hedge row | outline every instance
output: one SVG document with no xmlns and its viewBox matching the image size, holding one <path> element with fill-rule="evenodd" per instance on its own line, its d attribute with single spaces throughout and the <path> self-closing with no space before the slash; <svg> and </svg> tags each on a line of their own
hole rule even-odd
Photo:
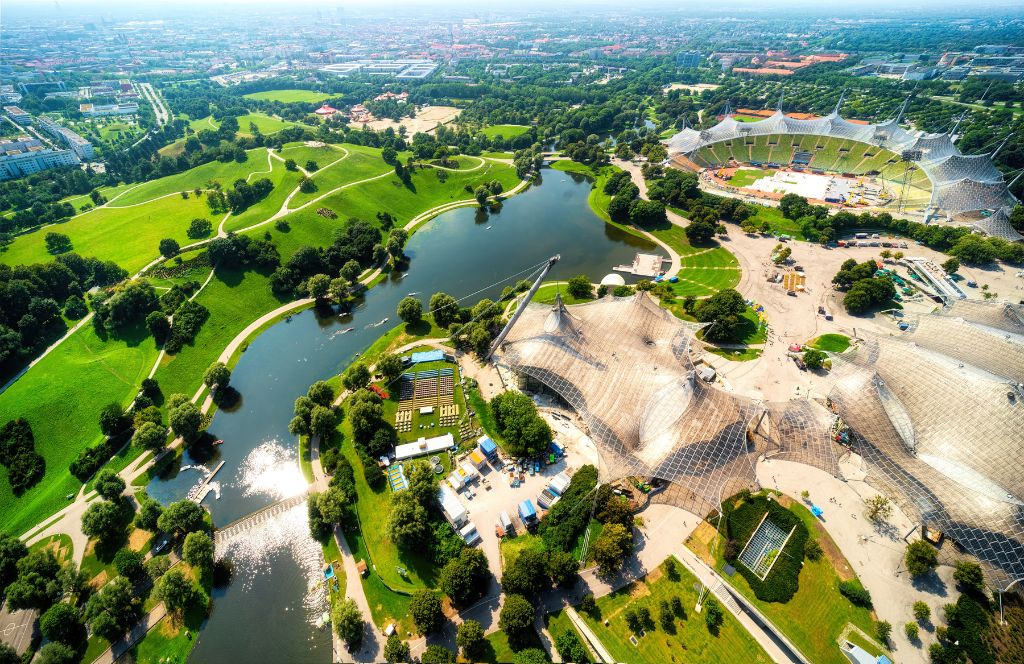
<svg viewBox="0 0 1024 664">
<path fill-rule="evenodd" d="M 805 545 L 809 534 L 805 525 L 799 517 L 766 496 L 751 496 L 743 500 L 739 507 L 726 511 L 726 530 L 729 539 L 737 542 L 738 546 L 734 547 L 736 555 L 729 561 L 745 578 L 759 600 L 770 602 L 788 602 L 797 592 Z M 738 554 L 757 528 L 766 511 L 771 522 L 786 532 L 796 527 L 768 575 L 763 581 L 736 558 Z"/>
</svg>

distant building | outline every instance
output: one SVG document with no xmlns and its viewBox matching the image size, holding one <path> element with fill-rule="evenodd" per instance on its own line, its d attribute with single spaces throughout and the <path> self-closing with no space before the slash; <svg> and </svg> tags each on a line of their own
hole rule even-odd
<svg viewBox="0 0 1024 664">
<path fill-rule="evenodd" d="M 11 104 L 15 104 L 20 103 L 23 97 L 20 93 L 16 92 L 13 85 L 0 85 L 0 103 Z"/>
<path fill-rule="evenodd" d="M 72 150 L 81 160 L 89 160 L 94 158 L 95 154 L 94 148 L 90 141 L 89 141 L 70 129 L 62 126 L 53 120 L 42 115 L 38 117 L 39 127 L 64 145 Z"/>
<path fill-rule="evenodd" d="M 3 108 L 4 111 L 10 119 L 20 125 L 28 125 L 32 123 L 32 115 L 16 106 L 10 105 Z"/>
<path fill-rule="evenodd" d="M 340 112 L 339 110 L 332 107 L 325 103 L 320 107 L 313 112 L 318 116 L 322 118 L 327 119 L 332 117 Z"/>
<path fill-rule="evenodd" d="M 373 60 L 356 60 L 348 62 L 329 64 L 319 70 L 321 71 L 343 77 L 358 73 L 380 76 L 392 76 L 398 79 L 425 79 L 434 73 L 438 68 L 438 64 L 428 59 L 398 59 L 392 60 L 377 59 Z"/>
<path fill-rule="evenodd" d="M 695 68 L 699 66 L 701 59 L 701 54 L 696 51 L 686 51 L 677 54 L 675 61 L 677 66 L 683 68 Z"/>
<path fill-rule="evenodd" d="M 13 140 L 0 140 L 0 180 L 6 180 L 24 176 L 48 169 L 67 166 L 76 166 L 81 162 L 78 156 L 73 150 L 54 150 L 46 147 L 37 139 L 25 137 Z"/>
<path fill-rule="evenodd" d="M 97 105 L 89 103 L 81 104 L 79 109 L 82 114 L 88 117 L 94 117 L 116 115 L 137 114 L 139 110 L 139 104 L 132 102 L 126 103 Z"/>
</svg>

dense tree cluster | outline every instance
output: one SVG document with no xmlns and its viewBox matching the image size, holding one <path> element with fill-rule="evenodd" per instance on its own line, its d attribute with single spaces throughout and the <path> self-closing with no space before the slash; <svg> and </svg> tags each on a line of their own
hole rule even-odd
<svg viewBox="0 0 1024 664">
<path fill-rule="evenodd" d="M 868 311 L 891 300 L 896 293 L 894 284 L 888 276 L 874 276 L 877 268 L 874 260 L 870 259 L 859 264 L 853 259 L 848 259 L 842 263 L 839 272 L 833 277 L 833 284 L 847 291 L 843 300 L 844 306 L 849 313 L 859 314 Z"/>
<path fill-rule="evenodd" d="M 34 437 L 30 424 L 22 418 L 6 422 L 0 430 L 0 464 L 6 468 L 8 480 L 15 495 L 19 496 L 40 481 L 45 473 L 45 460 L 34 448 Z"/>
<path fill-rule="evenodd" d="M 299 249 L 271 275 L 270 286 L 275 293 L 281 295 L 293 295 L 299 292 L 309 292 L 306 283 L 313 276 L 322 274 L 332 278 L 338 276 L 349 261 L 355 261 L 362 269 L 374 265 L 375 249 L 381 238 L 380 232 L 376 226 L 363 220 L 353 218 L 348 220 L 340 230 L 336 231 L 333 243 L 325 248 L 307 246 Z"/>
<path fill-rule="evenodd" d="M 499 432 L 505 444 L 504 448 L 507 453 L 515 457 L 534 457 L 544 453 L 552 439 L 552 432 L 547 423 L 538 415 L 536 406 L 531 399 L 521 392 L 507 391 L 494 396 L 490 403 Z"/>
<path fill-rule="evenodd" d="M 733 289 L 724 289 L 702 301 L 694 307 L 694 314 L 698 321 L 710 324 L 702 330 L 702 335 L 705 340 L 713 342 L 723 342 L 736 340 L 744 322 L 741 315 L 748 309 L 743 296 Z"/>
</svg>

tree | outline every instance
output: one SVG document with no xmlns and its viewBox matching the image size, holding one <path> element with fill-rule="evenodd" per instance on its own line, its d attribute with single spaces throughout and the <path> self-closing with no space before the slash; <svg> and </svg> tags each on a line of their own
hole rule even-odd
<svg viewBox="0 0 1024 664">
<path fill-rule="evenodd" d="M 812 538 L 808 538 L 805 544 L 804 550 L 804 554 L 807 559 L 813 561 L 819 560 L 823 554 L 823 549 L 816 539 Z"/>
<path fill-rule="evenodd" d="M 161 577 L 156 586 L 156 598 L 163 601 L 168 611 L 179 616 L 194 605 L 204 605 L 208 603 L 208 598 L 203 590 L 195 584 L 190 577 L 186 576 L 180 569 L 172 568 Z"/>
<path fill-rule="evenodd" d="M 81 657 L 75 649 L 64 643 L 58 641 L 54 641 L 43 646 L 38 653 L 38 658 L 32 660 L 40 662 L 38 664 L 76 664 L 80 661 Z"/>
<path fill-rule="evenodd" d="M 941 265 L 942 269 L 948 274 L 952 274 L 957 272 L 960 267 L 960 261 L 956 258 L 952 257 L 944 261 Z"/>
<path fill-rule="evenodd" d="M 827 354 L 822 351 L 813 348 L 805 351 L 803 358 L 804 365 L 809 369 L 816 370 L 822 368 L 824 362 L 827 358 Z"/>
<path fill-rule="evenodd" d="M 194 441 L 199 433 L 202 422 L 202 416 L 197 406 L 189 400 L 170 410 L 169 413 L 169 421 L 172 431 L 178 436 L 182 438 L 188 443 Z"/>
<path fill-rule="evenodd" d="M 317 185 L 311 178 L 307 177 L 302 177 L 299 182 L 299 190 L 304 193 L 311 193 L 317 190 Z"/>
<path fill-rule="evenodd" d="M 325 274 L 315 274 L 308 279 L 306 286 L 308 296 L 319 301 L 325 299 L 329 293 L 331 280 L 329 276 Z"/>
<path fill-rule="evenodd" d="M 414 324 L 419 323 L 422 319 L 422 306 L 418 299 L 407 296 L 401 300 L 397 308 L 397 315 L 407 324 Z"/>
<path fill-rule="evenodd" d="M 511 664 L 549 664 L 550 660 L 544 650 L 539 648 L 534 647 L 532 648 L 526 648 L 512 654 Z"/>
<path fill-rule="evenodd" d="M 166 258 L 170 258 L 178 254 L 180 250 L 180 246 L 178 242 L 171 238 L 166 238 L 159 241 L 159 253 Z"/>
<path fill-rule="evenodd" d="M 984 594 L 985 586 L 984 574 L 980 566 L 976 563 L 966 560 L 957 560 L 955 564 L 954 579 L 958 582 L 966 589 L 971 590 L 979 594 Z"/>
<path fill-rule="evenodd" d="M 558 652 L 561 656 L 562 661 L 566 662 L 583 663 L 590 663 L 590 659 L 589 652 L 572 629 L 566 629 L 555 638 L 555 646 Z"/>
<path fill-rule="evenodd" d="M 111 641 L 118 639 L 136 620 L 140 601 L 135 596 L 133 583 L 126 578 L 118 576 L 91 596 L 85 608 L 84 614 L 93 632 Z"/>
<path fill-rule="evenodd" d="M 94 487 L 99 495 L 103 498 L 109 501 L 115 502 L 120 498 L 126 487 L 126 482 L 112 470 L 108 468 L 100 471 L 96 476 L 94 483 Z"/>
<path fill-rule="evenodd" d="M 425 589 L 413 593 L 409 606 L 409 613 L 420 633 L 425 635 L 433 633 L 439 630 L 444 620 L 440 598 L 433 591 Z"/>
<path fill-rule="evenodd" d="M 363 638 L 364 624 L 362 614 L 354 600 L 348 598 L 342 601 L 336 602 L 332 610 L 332 620 L 335 631 L 351 650 L 358 648 Z"/>
<path fill-rule="evenodd" d="M 147 327 L 158 345 L 166 342 L 170 336 L 172 326 L 170 321 L 162 311 L 152 311 L 147 315 L 145 320 Z"/>
<path fill-rule="evenodd" d="M 0 594 L 2 594 L 6 588 L 17 577 L 17 563 L 28 554 L 28 549 L 21 540 L 6 533 L 0 532 Z"/>
<path fill-rule="evenodd" d="M 908 545 L 905 555 L 905 562 L 908 570 L 912 576 L 917 577 L 929 574 L 938 564 L 936 549 L 924 540 L 917 540 Z"/>
<path fill-rule="evenodd" d="M 212 229 L 212 225 L 210 221 L 204 218 L 196 218 L 191 221 L 187 231 L 187 236 L 192 239 L 197 239 L 205 237 L 211 233 Z"/>
<path fill-rule="evenodd" d="M 537 413 L 536 406 L 530 398 L 520 392 L 509 391 L 500 393 L 491 400 L 490 405 L 500 432 L 506 443 L 506 448 L 509 454 L 516 457 L 532 457 L 544 453 L 551 441 L 553 435 L 549 426 Z"/>
<path fill-rule="evenodd" d="M 166 428 L 161 425 L 147 421 L 142 423 L 132 436 L 132 444 L 152 451 L 158 451 L 163 447 L 167 437 L 166 432 Z"/>
<path fill-rule="evenodd" d="M 157 531 L 159 519 L 163 512 L 163 508 L 161 504 L 155 500 L 150 499 L 143 501 L 135 517 L 135 523 L 137 527 L 147 531 L 153 532 Z"/>
<path fill-rule="evenodd" d="M 385 645 L 383 654 L 386 662 L 390 664 L 397 664 L 411 661 L 410 647 L 407 643 L 402 641 L 397 632 L 393 632 L 388 638 Z"/>
<path fill-rule="evenodd" d="M 69 236 L 60 233 L 50 232 L 44 236 L 44 242 L 48 253 L 53 254 L 58 254 L 70 252 L 73 247 Z"/>
<path fill-rule="evenodd" d="M 742 322 L 741 316 L 747 308 L 743 296 L 733 289 L 724 289 L 695 305 L 694 314 L 698 321 L 711 324 L 703 329 L 703 338 L 708 341 L 715 342 L 729 341 L 736 338 Z"/>
<path fill-rule="evenodd" d="M 691 244 L 703 244 L 709 242 L 715 235 L 716 224 L 703 221 L 692 221 L 686 227 L 684 232 Z"/>
<path fill-rule="evenodd" d="M 403 491 L 393 498 L 392 510 L 388 523 L 388 532 L 392 540 L 402 549 L 409 550 L 426 542 L 430 532 L 426 510 L 409 491 Z"/>
<path fill-rule="evenodd" d="M 404 366 L 401 356 L 393 353 L 386 353 L 377 361 L 376 369 L 384 378 L 387 383 L 390 383 L 397 379 L 403 372 Z"/>
<path fill-rule="evenodd" d="M 324 439 L 328 438 L 337 425 L 337 421 L 333 409 L 318 405 L 313 408 L 310 418 L 310 433 Z"/>
<path fill-rule="evenodd" d="M 223 362 L 217 362 L 210 365 L 204 374 L 203 381 L 206 386 L 211 389 L 224 389 L 230 384 L 231 372 Z"/>
<path fill-rule="evenodd" d="M 489 190 L 483 185 L 479 185 L 474 192 L 474 196 L 479 206 L 484 208 L 487 203 L 487 200 L 490 195 Z"/>
<path fill-rule="evenodd" d="M 582 597 L 579 606 L 579 610 L 596 619 L 600 614 L 593 594 L 588 593 Z"/>
<path fill-rule="evenodd" d="M 891 503 L 887 497 L 881 495 L 877 495 L 864 500 L 866 511 L 865 513 L 869 520 L 877 523 L 884 522 L 891 514 L 893 509 Z"/>
<path fill-rule="evenodd" d="M 467 606 L 475 600 L 481 598 L 486 590 L 489 573 L 487 559 L 481 550 L 467 547 L 460 551 L 458 557 L 448 562 L 442 569 L 439 576 L 439 587 L 451 600 L 457 606 Z"/>
<path fill-rule="evenodd" d="M 349 367 L 342 376 L 342 383 L 345 388 L 350 391 L 355 391 L 365 387 L 369 384 L 371 377 L 370 371 L 364 363 L 358 362 Z"/>
<path fill-rule="evenodd" d="M 480 623 L 476 620 L 468 619 L 457 627 L 456 644 L 461 650 L 464 658 L 470 661 L 481 661 L 485 642 L 483 629 Z"/>
<path fill-rule="evenodd" d="M 101 410 L 99 418 L 99 425 L 103 434 L 107 436 L 115 436 L 125 431 L 130 426 L 131 420 L 124 414 L 124 408 L 117 402 L 108 404 Z"/>
<path fill-rule="evenodd" d="M 90 537 L 96 538 L 104 542 L 110 541 L 122 533 L 124 529 L 124 523 L 121 506 L 112 502 L 102 501 L 94 501 L 86 510 L 82 517 L 82 532 Z"/>
<path fill-rule="evenodd" d="M 171 504 L 163 511 L 158 520 L 158 526 L 160 530 L 168 533 L 185 534 L 205 529 L 205 510 L 195 502 L 185 499 Z"/>
<path fill-rule="evenodd" d="M 567 292 L 573 297 L 579 299 L 588 299 L 593 297 L 593 287 L 588 277 L 582 274 L 571 278 L 567 284 Z"/>
<path fill-rule="evenodd" d="M 499 628 L 507 637 L 510 645 L 514 649 L 520 649 L 531 641 L 534 634 L 533 624 L 534 620 L 534 608 L 530 602 L 522 596 L 517 594 L 507 594 L 499 615 Z"/>
<path fill-rule="evenodd" d="M 455 655 L 449 650 L 443 646 L 438 644 L 432 644 L 427 646 L 420 659 L 421 664 L 455 664 Z"/>
<path fill-rule="evenodd" d="M 576 581 L 578 577 L 579 564 L 572 554 L 568 552 L 560 550 L 549 552 L 547 564 L 547 569 L 549 574 L 556 584 L 560 586 L 567 587 L 573 585 Z"/>
<path fill-rule="evenodd" d="M 355 260 L 353 259 L 346 262 L 341 268 L 340 275 L 354 285 L 358 280 L 358 278 L 362 271 L 360 264 Z"/>
<path fill-rule="evenodd" d="M 457 319 L 459 312 L 458 302 L 449 294 L 442 292 L 438 292 L 433 294 L 429 301 L 429 308 L 436 324 L 440 327 L 447 328 Z"/>
<path fill-rule="evenodd" d="M 39 624 L 42 634 L 50 641 L 63 643 L 73 647 L 77 647 L 85 643 L 87 637 L 84 625 L 77 608 L 67 602 L 59 602 L 51 607 L 40 617 Z"/>
<path fill-rule="evenodd" d="M 919 636 L 919 626 L 917 622 L 911 621 L 906 623 L 904 628 L 906 635 L 909 640 L 913 642 L 918 640 Z"/>
<path fill-rule="evenodd" d="M 927 621 L 930 617 L 930 608 L 926 602 L 918 600 L 913 605 L 913 614 L 916 620 L 921 621 Z"/>
<path fill-rule="evenodd" d="M 294 159 L 287 158 L 284 163 L 286 170 L 291 171 L 297 171 L 298 167 Z"/>
<path fill-rule="evenodd" d="M 891 633 L 892 627 L 888 621 L 878 621 L 876 624 L 876 634 L 879 640 L 884 644 L 888 644 Z"/>
<path fill-rule="evenodd" d="M 592 544 L 593 556 L 599 567 L 599 572 L 605 576 L 614 574 L 620 569 L 625 558 L 632 549 L 632 535 L 622 524 L 613 523 L 605 526 L 601 534 Z"/>
<path fill-rule="evenodd" d="M 716 599 L 709 597 L 705 601 L 703 607 L 704 611 L 705 623 L 710 633 L 717 635 L 719 629 L 724 619 L 724 614 Z"/>
<path fill-rule="evenodd" d="M 526 596 L 532 596 L 551 586 L 548 574 L 546 555 L 541 551 L 536 549 L 525 549 L 516 556 L 511 565 L 507 566 L 503 574 L 501 582 L 504 592 Z"/>
<path fill-rule="evenodd" d="M 213 542 L 207 533 L 200 531 L 188 533 L 184 541 L 182 552 L 182 557 L 185 562 L 192 566 L 205 571 L 212 571 L 214 560 L 214 549 Z"/>
<path fill-rule="evenodd" d="M 135 579 L 140 575 L 143 569 L 143 554 L 124 547 L 115 554 L 113 563 L 115 567 L 120 575 L 130 579 Z"/>
</svg>

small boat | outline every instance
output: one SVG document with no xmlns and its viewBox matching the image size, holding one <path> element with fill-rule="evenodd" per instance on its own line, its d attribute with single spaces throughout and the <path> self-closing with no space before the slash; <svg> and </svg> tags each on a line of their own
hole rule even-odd
<svg viewBox="0 0 1024 664">
<path fill-rule="evenodd" d="M 221 445 L 225 442 L 221 439 L 217 439 L 211 444 L 216 445 Z"/>
<path fill-rule="evenodd" d="M 352 327 L 348 327 L 350 328 L 346 328 L 342 333 L 347 333 L 355 330 L 354 329 L 353 327 Z"/>
<path fill-rule="evenodd" d="M 413 291 L 407 294 L 408 297 L 413 297 L 418 295 L 421 293 Z"/>
<path fill-rule="evenodd" d="M 489 230 L 493 227 L 489 225 L 490 226 L 485 227 L 485 230 Z"/>
</svg>

